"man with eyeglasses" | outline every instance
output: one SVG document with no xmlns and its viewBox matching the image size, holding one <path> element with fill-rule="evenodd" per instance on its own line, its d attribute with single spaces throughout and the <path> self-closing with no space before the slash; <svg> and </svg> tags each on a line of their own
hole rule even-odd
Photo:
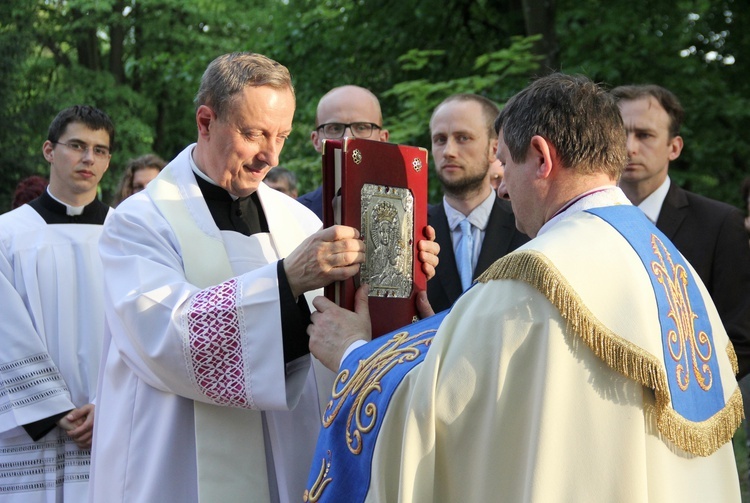
<svg viewBox="0 0 750 503">
<path fill-rule="evenodd" d="M 345 136 L 351 136 L 384 142 L 388 141 L 389 135 L 388 130 L 382 127 L 382 117 L 380 105 L 377 98 L 370 90 L 354 85 L 345 85 L 331 90 L 320 99 L 317 107 L 315 128 L 310 135 L 313 146 L 317 152 L 322 153 L 323 139 L 339 139 Z M 297 200 L 312 211 L 322 220 L 323 216 L 322 186 L 311 192 L 302 195 Z"/>
<path fill-rule="evenodd" d="M 97 187 L 109 164 L 115 126 L 103 111 L 89 106 L 73 106 L 60 112 L 52 122 L 42 149 L 45 160 L 50 163 L 50 182 L 45 192 L 38 198 L 0 217 L 0 296 L 3 305 L 0 329 L 0 464 L 0 486 L 4 502 L 87 501 L 95 396 L 102 341 L 105 328 L 102 271 L 97 245 L 110 208 L 97 199 Z"/>
</svg>

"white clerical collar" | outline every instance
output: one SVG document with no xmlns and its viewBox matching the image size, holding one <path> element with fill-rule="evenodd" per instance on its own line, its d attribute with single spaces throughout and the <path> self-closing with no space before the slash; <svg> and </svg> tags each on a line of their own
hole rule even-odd
<svg viewBox="0 0 750 503">
<path fill-rule="evenodd" d="M 82 214 L 84 210 L 87 205 L 77 206 L 73 206 L 66 203 L 62 201 L 53 195 L 50 191 L 48 185 L 46 189 L 49 196 L 56 201 L 66 207 L 66 214 L 69 216 L 78 216 Z"/>
<path fill-rule="evenodd" d="M 671 181 L 668 175 L 662 184 L 639 204 L 638 208 L 642 210 L 652 223 L 656 223 L 658 218 L 664 201 L 670 187 Z"/>
<path fill-rule="evenodd" d="M 195 175 L 201 178 L 212 185 L 219 187 L 221 187 L 203 172 L 199 169 L 193 158 L 194 147 L 193 149 L 188 157 L 190 166 Z M 233 195 L 227 191 L 233 201 L 238 199 L 238 197 Z"/>
<path fill-rule="evenodd" d="M 454 208 L 449 204 L 444 195 L 443 204 L 450 230 L 455 230 L 461 221 L 467 218 L 472 225 L 482 231 L 486 229 L 494 203 L 494 201 L 497 196 L 494 191 L 490 191 L 489 196 L 467 216 Z"/>
<path fill-rule="evenodd" d="M 570 200 L 567 206 L 563 206 L 563 210 L 558 212 L 555 216 L 545 223 L 538 232 L 537 236 L 541 235 L 546 232 L 558 222 L 563 219 L 576 213 L 592 208 L 616 205 L 632 205 L 620 188 L 616 186 L 608 185 L 595 188 L 585 192 Z"/>
</svg>

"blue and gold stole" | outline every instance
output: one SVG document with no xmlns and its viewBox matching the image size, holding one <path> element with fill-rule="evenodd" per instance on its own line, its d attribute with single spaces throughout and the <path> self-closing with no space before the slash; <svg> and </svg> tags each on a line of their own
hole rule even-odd
<svg viewBox="0 0 750 503">
<path fill-rule="evenodd" d="M 709 456 L 731 440 L 743 417 L 741 393 L 733 380 L 722 382 L 721 372 L 737 372 L 736 356 L 731 345 L 722 334 L 715 333 L 707 312 L 707 308 L 696 278 L 672 243 L 637 208 L 626 204 L 585 210 L 586 216 L 599 219 L 625 239 L 637 254 L 651 282 L 651 293 L 645 290 L 644 295 L 653 295 L 659 321 L 652 333 L 619 334 L 603 324 L 582 300 L 578 293 L 543 250 L 534 249 L 533 243 L 497 260 L 476 280 L 480 283 L 501 280 L 524 281 L 544 295 L 566 321 L 565 329 L 569 336 L 579 338 L 608 366 L 654 392 L 654 408 L 656 424 L 660 435 L 691 455 Z M 640 337 L 642 341 L 653 337 L 655 349 L 650 352 L 643 349 L 635 339 Z M 627 309 L 628 298 L 624 297 L 617 309 Z M 594 258 L 602 264 L 606 257 Z M 639 275 L 642 270 L 633 270 L 633 275 Z M 716 347 L 717 339 L 723 347 Z"/>
<path fill-rule="evenodd" d="M 698 423 L 707 420 L 724 408 L 725 403 L 712 330 L 703 298 L 696 284 L 696 279 L 682 256 L 668 238 L 651 223 L 637 207 L 622 205 L 591 209 L 586 212 L 600 217 L 620 233 L 636 252 L 649 276 L 658 308 L 661 330 L 663 356 L 672 408 L 677 414 L 690 421 Z"/>
<path fill-rule="evenodd" d="M 304 502 L 358 502 L 364 500 L 370 484 L 370 468 L 375 445 L 385 412 L 393 394 L 405 376 L 412 370 L 422 363 L 440 324 L 449 311 L 447 310 L 378 338 L 356 349 L 346 358 L 334 384 L 332 398 L 323 415 L 323 427 L 319 436 L 312 468 L 304 496 Z"/>
</svg>

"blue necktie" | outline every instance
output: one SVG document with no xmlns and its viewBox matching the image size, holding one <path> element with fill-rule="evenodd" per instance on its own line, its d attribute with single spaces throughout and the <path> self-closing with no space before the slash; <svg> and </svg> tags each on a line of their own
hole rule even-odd
<svg viewBox="0 0 750 503">
<path fill-rule="evenodd" d="M 471 228 L 471 224 L 468 219 L 464 219 L 459 224 L 461 231 L 461 236 L 459 240 L 456 252 L 456 258 L 458 270 L 461 281 L 463 291 L 467 290 L 471 284 L 473 273 L 472 259 L 473 257 L 473 236 Z"/>
</svg>

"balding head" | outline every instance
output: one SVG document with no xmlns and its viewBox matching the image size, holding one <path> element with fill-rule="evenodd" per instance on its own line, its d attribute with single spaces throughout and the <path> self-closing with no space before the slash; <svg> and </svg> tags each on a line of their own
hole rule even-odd
<svg viewBox="0 0 750 503">
<path fill-rule="evenodd" d="M 321 98 L 318 104 L 315 125 L 316 129 L 310 133 L 313 146 L 320 153 L 322 148 L 322 140 L 328 138 L 319 126 L 333 123 L 345 124 L 360 123 L 368 123 L 375 124 L 379 128 L 373 128 L 372 134 L 368 139 L 380 141 L 387 141 L 389 136 L 388 130 L 382 129 L 382 117 L 380 105 L 378 99 L 370 90 L 354 85 L 347 85 L 332 89 Z M 345 134 L 352 136 L 350 129 Z"/>
</svg>

